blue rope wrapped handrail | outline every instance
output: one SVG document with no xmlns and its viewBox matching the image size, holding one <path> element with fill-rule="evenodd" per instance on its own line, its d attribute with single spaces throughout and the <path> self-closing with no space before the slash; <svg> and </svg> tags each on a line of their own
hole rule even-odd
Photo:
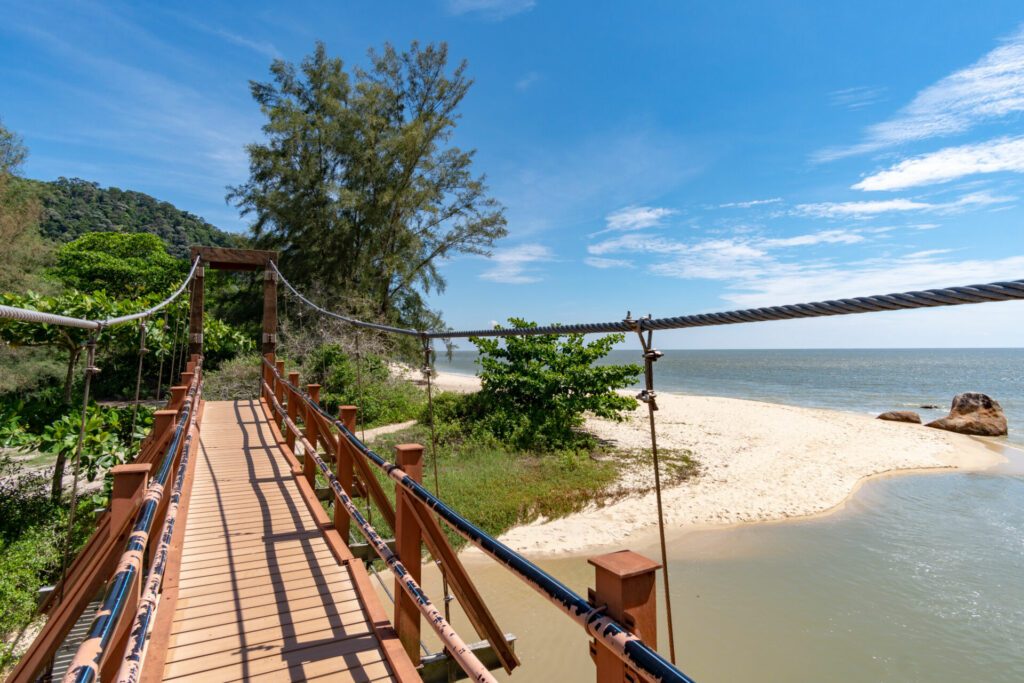
<svg viewBox="0 0 1024 683">
<path fill-rule="evenodd" d="M 166 449 L 158 470 L 150 479 L 143 502 L 134 518 L 134 524 L 115 573 L 108 584 L 99 608 L 64 678 L 64 683 L 90 683 L 97 680 L 106 650 L 110 644 L 117 626 L 125 615 L 129 602 L 129 594 L 142 570 L 142 562 L 174 459 L 193 420 L 198 401 L 202 359 L 200 358 L 170 443 Z"/>
</svg>

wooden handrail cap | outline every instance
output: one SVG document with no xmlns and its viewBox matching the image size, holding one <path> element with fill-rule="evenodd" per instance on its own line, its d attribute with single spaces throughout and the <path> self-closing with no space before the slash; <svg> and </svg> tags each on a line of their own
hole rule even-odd
<svg viewBox="0 0 1024 683">
<path fill-rule="evenodd" d="M 660 569 L 662 565 L 644 556 L 629 550 L 622 550 L 589 558 L 588 563 L 621 578 L 629 578 Z"/>
</svg>

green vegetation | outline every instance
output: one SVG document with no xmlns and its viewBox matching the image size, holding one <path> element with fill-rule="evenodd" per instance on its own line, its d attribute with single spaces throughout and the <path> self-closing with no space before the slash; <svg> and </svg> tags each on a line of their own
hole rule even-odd
<svg viewBox="0 0 1024 683">
<path fill-rule="evenodd" d="M 66 243 L 93 232 L 150 233 L 160 238 L 172 256 L 179 258 L 188 258 L 190 246 L 197 244 L 212 246 L 244 247 L 244 238 L 219 229 L 199 217 L 143 193 L 111 187 L 102 189 L 97 183 L 79 179 L 60 178 L 50 183 L 31 181 L 41 201 L 40 232 L 46 238 Z"/>
<path fill-rule="evenodd" d="M 448 505 L 492 535 L 497 535 L 517 525 L 528 523 L 540 517 L 555 518 L 578 512 L 591 502 L 601 503 L 613 497 L 611 487 L 618 477 L 619 467 L 615 460 L 595 458 L 597 452 L 575 451 L 540 453 L 512 449 L 485 435 L 461 433 L 456 425 L 446 422 L 447 437 L 438 442 L 437 463 L 440 496 Z M 373 443 L 374 449 L 389 457 L 393 445 L 410 442 L 426 444 L 424 485 L 431 491 L 435 491 L 429 427 L 417 426 L 407 430 L 379 437 Z M 451 542 L 457 547 L 464 545 L 464 540 L 448 530 Z M 392 496 L 394 487 L 388 483 L 383 488 Z"/>
<path fill-rule="evenodd" d="M 169 254 L 160 238 L 155 235 L 142 233 L 135 234 L 96 232 L 87 234 L 58 248 L 56 265 L 52 270 L 53 275 L 67 287 L 85 292 L 103 291 L 116 298 L 128 298 L 169 291 L 180 282 L 185 274 L 182 262 Z"/>
<path fill-rule="evenodd" d="M 439 324 L 439 317 L 428 309 L 422 295 L 444 289 L 445 281 L 437 266 L 442 260 L 460 254 L 485 254 L 506 232 L 503 208 L 489 196 L 484 177 L 472 175 L 472 150 L 463 150 L 451 144 L 461 102 L 471 85 L 464 62 L 449 70 L 446 44 L 422 46 L 414 42 L 406 53 L 387 45 L 382 52 L 370 51 L 368 67 L 346 71 L 340 59 L 329 57 L 322 43 L 297 67 L 277 59 L 271 66 L 272 83 L 251 83 L 252 95 L 268 120 L 263 128 L 268 141 L 249 145 L 250 179 L 232 190 L 227 197 L 253 219 L 253 236 L 259 246 L 282 251 L 281 266 L 289 280 L 359 314 L 414 326 Z"/>
<path fill-rule="evenodd" d="M 615 344 L 623 341 L 623 335 L 614 333 L 585 344 L 582 335 L 570 335 L 561 339 L 555 335 L 470 339 L 480 353 L 482 391 L 474 398 L 464 402 L 462 416 L 479 422 L 494 436 L 522 449 L 557 449 L 574 447 L 587 438 L 579 432 L 587 412 L 606 419 L 621 419 L 622 412 L 637 408 L 636 400 L 615 392 L 631 385 L 642 370 L 638 365 L 595 365 L 597 361 L 605 357 Z M 512 317 L 509 321 L 513 327 L 537 327 L 535 323 Z"/>
<path fill-rule="evenodd" d="M 367 428 L 415 419 L 426 401 L 425 393 L 408 382 L 393 378 L 383 357 L 373 354 L 364 354 L 358 362 L 355 356 L 345 352 L 339 344 L 329 343 L 317 347 L 302 359 L 300 374 L 304 383 L 321 384 L 321 404 L 334 415 L 340 405 L 357 405 L 360 410 L 360 422 Z"/>
</svg>

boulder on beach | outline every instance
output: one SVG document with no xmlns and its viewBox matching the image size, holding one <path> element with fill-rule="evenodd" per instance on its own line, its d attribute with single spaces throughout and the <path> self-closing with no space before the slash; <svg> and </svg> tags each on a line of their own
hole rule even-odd
<svg viewBox="0 0 1024 683">
<path fill-rule="evenodd" d="M 984 436 L 1002 436 L 1008 433 L 1007 419 L 999 403 L 987 395 L 977 392 L 967 392 L 956 395 L 953 400 L 949 415 L 929 423 L 925 426 L 964 434 Z"/>
<path fill-rule="evenodd" d="M 922 422 L 918 413 L 911 411 L 888 411 L 877 416 L 877 419 L 891 421 L 920 424 Z"/>
</svg>

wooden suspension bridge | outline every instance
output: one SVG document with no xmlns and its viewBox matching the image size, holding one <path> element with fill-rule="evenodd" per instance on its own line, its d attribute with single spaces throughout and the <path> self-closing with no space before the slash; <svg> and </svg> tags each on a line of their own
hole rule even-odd
<svg viewBox="0 0 1024 683">
<path fill-rule="evenodd" d="M 598 682 L 691 680 L 656 653 L 655 563 L 628 550 L 594 557 L 595 587 L 585 599 L 486 534 L 421 486 L 423 447 L 413 444 L 398 445 L 390 463 L 354 437 L 357 406 L 343 406 L 336 417 L 321 410 L 317 385 L 300 386 L 298 377 L 276 359 L 277 277 L 274 252 L 195 247 L 190 312 L 190 359 L 133 462 L 114 468 L 111 506 L 97 519 L 96 530 L 42 606 L 47 622 L 8 680 L 16 682 L 62 679 L 66 681 L 206 681 L 275 680 L 407 681 L 492 680 L 495 668 L 512 672 L 519 663 L 513 643 L 490 612 L 442 530 L 442 523 L 472 542 L 547 599 L 552 608 L 539 601 L 536 610 L 558 609 L 586 631 Z M 206 402 L 202 398 L 203 281 L 205 268 L 264 271 L 263 364 L 258 400 Z M 424 547 L 437 564 L 481 642 L 467 644 L 419 585 Z M 372 559 L 383 560 L 394 575 L 394 608 L 382 604 L 371 584 Z M 359 497 L 372 502 L 395 538 L 383 538 L 355 504 Z M 420 656 L 423 626 L 435 632 L 445 650 L 428 658 Z"/>
</svg>

